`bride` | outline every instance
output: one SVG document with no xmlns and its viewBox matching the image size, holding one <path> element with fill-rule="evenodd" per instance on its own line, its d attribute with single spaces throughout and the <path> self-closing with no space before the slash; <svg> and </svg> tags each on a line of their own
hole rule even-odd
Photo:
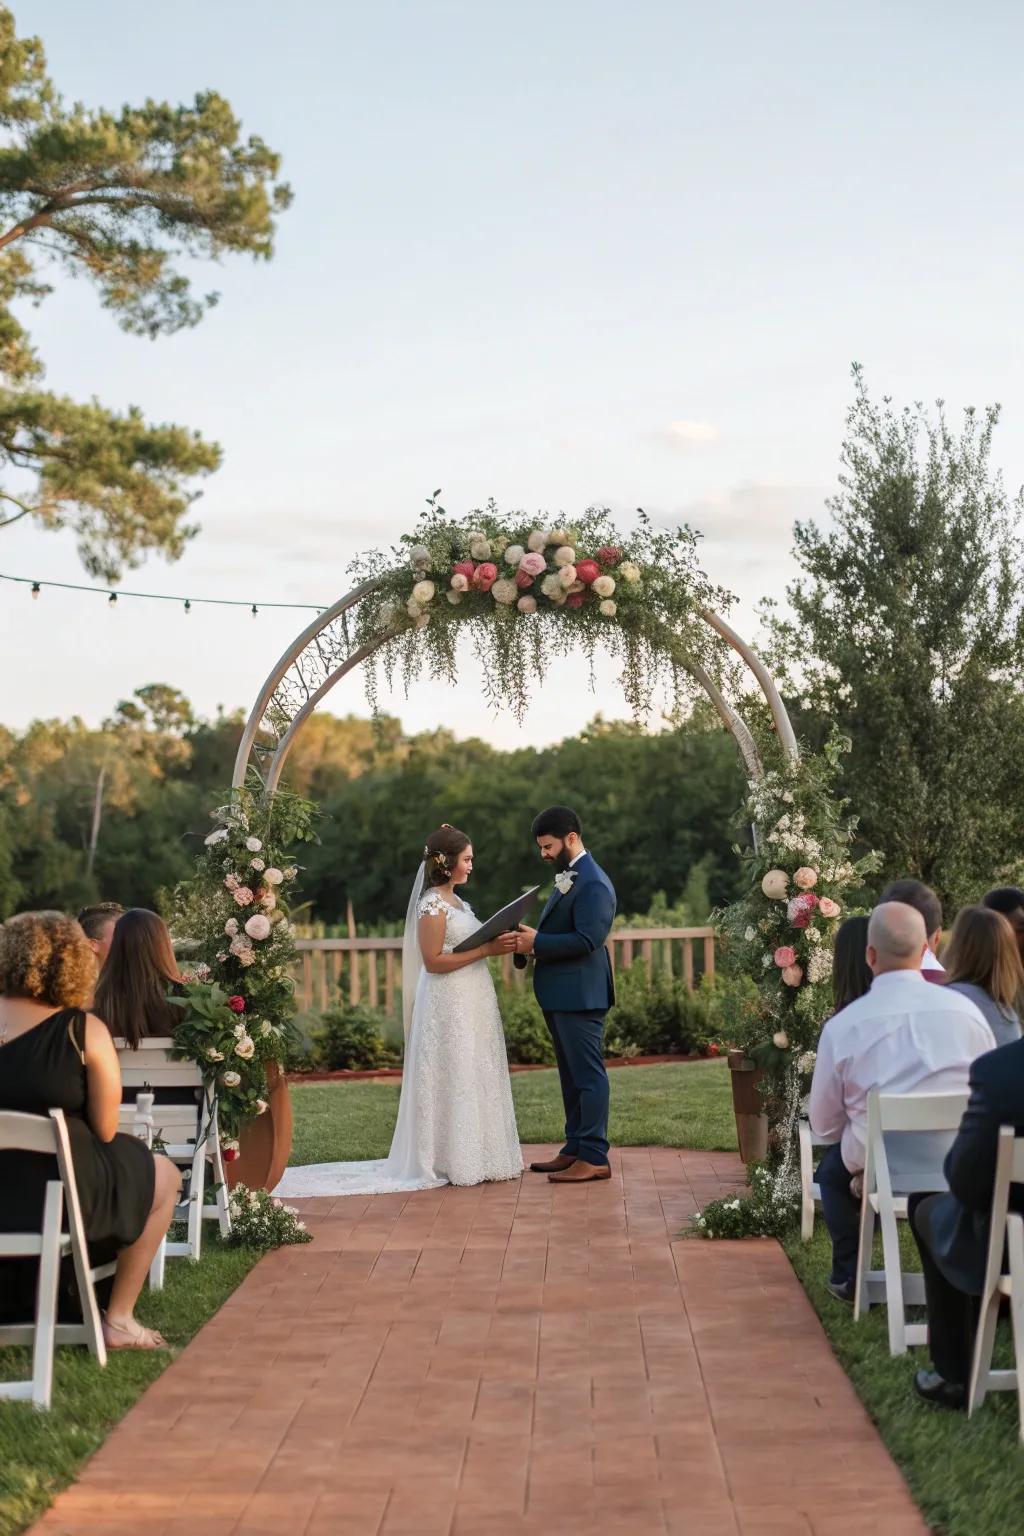
<svg viewBox="0 0 1024 1536">
<path fill-rule="evenodd" d="M 500 1014 L 486 958 L 514 952 L 515 934 L 506 934 L 489 944 L 456 955 L 452 950 L 480 926 L 471 909 L 455 892 L 473 873 L 473 848 L 466 834 L 446 824 L 428 838 L 409 904 L 403 947 L 403 1007 L 406 1041 L 399 1111 L 389 1156 L 382 1160 L 310 1165 L 288 1169 L 275 1193 L 289 1197 L 382 1193 L 515 1179 L 523 1172 Z"/>
</svg>

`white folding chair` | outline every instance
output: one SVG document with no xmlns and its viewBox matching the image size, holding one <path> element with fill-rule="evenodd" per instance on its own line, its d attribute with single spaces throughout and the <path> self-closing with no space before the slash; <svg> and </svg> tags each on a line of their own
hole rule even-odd
<svg viewBox="0 0 1024 1536">
<path fill-rule="evenodd" d="M 1020 1440 L 1024 1443 L 1024 1219 L 1020 1214 L 1007 1211 L 1011 1183 L 1024 1184 L 1024 1137 L 1015 1137 L 1013 1127 L 1000 1128 L 985 1276 L 969 1386 L 968 1407 L 969 1416 L 982 1404 L 988 1391 L 1017 1390 Z M 992 1357 L 1000 1304 L 1002 1297 L 1009 1299 L 1016 1369 L 992 1370 Z M 1002 1269 L 1004 1242 L 1008 1253 L 1008 1272 Z"/>
<path fill-rule="evenodd" d="M 107 1359 L 94 1283 L 114 1273 L 115 1263 L 91 1267 L 64 1115 L 61 1110 L 51 1110 L 48 1117 L 9 1111 L 0 1112 L 0 1150 L 19 1150 L 55 1156 L 58 1176 L 46 1185 L 42 1226 L 40 1232 L 0 1233 L 0 1258 L 39 1257 L 35 1320 L 31 1323 L 0 1326 L 0 1346 L 32 1345 L 32 1377 L 24 1381 L 0 1383 L 0 1397 L 31 1401 L 38 1409 L 48 1409 L 51 1403 L 54 1350 L 56 1344 L 86 1344 L 102 1367 Z M 83 1322 L 63 1325 L 57 1321 L 60 1261 L 69 1254 L 73 1258 Z M 68 1233 L 62 1232 L 63 1208 L 67 1207 Z"/>
<path fill-rule="evenodd" d="M 142 1039 L 137 1049 L 128 1048 L 123 1040 L 115 1040 L 124 1087 L 143 1091 L 167 1088 L 189 1090 L 198 1095 L 198 1101 L 154 1105 L 152 1135 L 145 1138 L 157 1142 L 158 1150 L 178 1165 L 191 1170 L 187 1194 L 174 1213 L 173 1220 L 187 1223 L 187 1239 L 183 1242 L 164 1239 L 152 1263 L 149 1276 L 151 1289 L 162 1289 L 167 1257 L 185 1257 L 198 1261 L 201 1256 L 203 1220 L 217 1220 L 223 1237 L 230 1233 L 229 1203 L 217 1121 L 216 1101 L 210 1102 L 199 1066 L 192 1062 L 172 1059 L 173 1039 L 155 1037 Z M 142 1128 L 136 1105 L 127 1102 L 121 1109 L 122 1129 L 138 1135 Z M 209 1170 L 212 1198 L 206 1201 Z"/>
<path fill-rule="evenodd" d="M 909 1346 L 927 1343 L 926 1324 L 905 1324 L 905 1306 L 925 1304 L 923 1277 L 919 1272 L 904 1273 L 901 1268 L 897 1220 L 907 1214 L 907 1195 L 937 1192 L 948 1189 L 940 1159 L 935 1167 L 922 1170 L 891 1167 L 885 1137 L 892 1133 L 956 1133 L 967 1103 L 967 1092 L 888 1094 L 873 1088 L 868 1097 L 867 1136 L 855 1294 L 854 1315 L 856 1320 L 875 1302 L 884 1302 L 887 1306 L 890 1355 L 904 1354 Z M 876 1222 L 881 1226 L 884 1268 L 880 1271 L 870 1269 Z"/>
<path fill-rule="evenodd" d="M 820 1204 L 820 1189 L 815 1179 L 813 1148 L 829 1144 L 813 1132 L 807 1114 L 802 1111 L 798 1121 L 798 1136 L 801 1194 L 801 1240 L 806 1244 L 813 1236 L 816 1204 Z"/>
</svg>

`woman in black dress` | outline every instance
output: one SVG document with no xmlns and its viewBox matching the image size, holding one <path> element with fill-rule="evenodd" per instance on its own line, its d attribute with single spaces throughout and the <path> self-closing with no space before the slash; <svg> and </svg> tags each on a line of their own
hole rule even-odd
<svg viewBox="0 0 1024 1536">
<path fill-rule="evenodd" d="M 142 1327 L 132 1315 L 152 1260 L 170 1224 L 180 1186 L 179 1170 L 166 1158 L 154 1155 L 142 1141 L 117 1132 L 122 1089 L 117 1059 L 107 1027 L 85 1009 L 95 984 L 95 958 L 78 923 L 60 913 L 43 912 L 17 915 L 0 926 L 0 1109 L 45 1115 L 55 1107 L 65 1112 L 82 1213 L 93 1262 L 102 1261 L 104 1248 L 117 1253 L 117 1266 L 103 1323 L 107 1348 L 155 1349 L 166 1346 L 158 1332 Z M 39 1154 L 3 1150 L 0 1154 L 0 1228 L 11 1231 L 39 1229 L 46 1185 L 54 1176 L 55 1159 Z"/>
</svg>

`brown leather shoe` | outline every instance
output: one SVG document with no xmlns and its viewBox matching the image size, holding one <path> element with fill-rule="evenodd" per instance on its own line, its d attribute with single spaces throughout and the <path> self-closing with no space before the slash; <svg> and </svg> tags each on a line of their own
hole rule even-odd
<svg viewBox="0 0 1024 1536">
<path fill-rule="evenodd" d="M 542 1173 L 552 1173 L 562 1171 L 572 1166 L 578 1160 L 572 1155 L 560 1154 L 551 1160 L 534 1162 L 530 1164 L 531 1171 Z"/>
<path fill-rule="evenodd" d="M 598 1181 L 610 1179 L 611 1175 L 610 1165 L 592 1165 L 578 1158 L 569 1169 L 549 1174 L 549 1181 L 560 1183 L 576 1183 Z"/>
</svg>

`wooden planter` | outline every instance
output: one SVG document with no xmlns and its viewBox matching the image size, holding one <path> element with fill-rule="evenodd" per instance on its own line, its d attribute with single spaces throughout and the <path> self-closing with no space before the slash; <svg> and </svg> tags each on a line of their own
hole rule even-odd
<svg viewBox="0 0 1024 1536">
<path fill-rule="evenodd" d="M 241 1135 L 239 1157 L 225 1164 L 225 1174 L 229 1189 L 240 1183 L 251 1189 L 265 1188 L 272 1190 L 281 1179 L 290 1154 L 293 1130 L 292 1106 L 287 1082 L 274 1061 L 267 1064 L 268 1108 L 266 1112 L 248 1124 Z"/>
<path fill-rule="evenodd" d="M 767 1154 L 769 1121 L 764 1109 L 759 1087 L 764 1075 L 762 1070 L 739 1050 L 730 1050 L 727 1058 L 731 1076 L 733 1103 L 740 1157 L 747 1164 L 763 1160 Z"/>
</svg>

